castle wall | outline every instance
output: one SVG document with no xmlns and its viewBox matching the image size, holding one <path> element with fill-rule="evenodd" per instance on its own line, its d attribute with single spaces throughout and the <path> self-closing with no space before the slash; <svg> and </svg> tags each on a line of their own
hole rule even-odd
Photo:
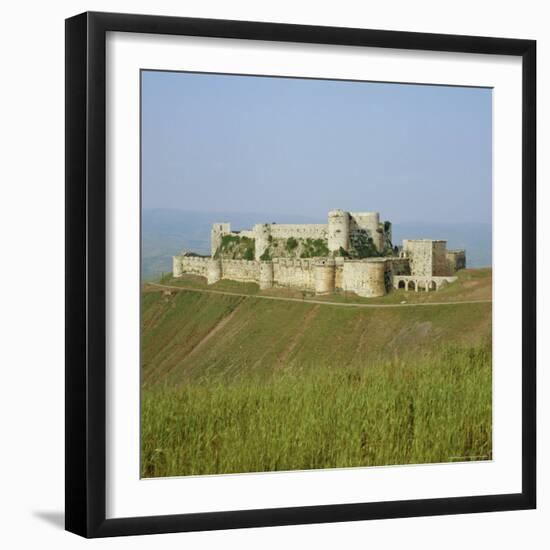
<svg viewBox="0 0 550 550">
<path fill-rule="evenodd" d="M 261 290 L 272 288 L 274 283 L 274 269 L 273 262 L 269 261 L 261 261 L 259 267 L 259 286 Z"/>
<path fill-rule="evenodd" d="M 411 275 L 410 262 L 408 258 L 390 258 L 389 261 L 391 262 L 392 270 L 393 275 Z"/>
<path fill-rule="evenodd" d="M 300 255 L 306 239 L 322 239 L 328 243 L 329 253 L 339 252 L 340 247 L 348 251 L 355 236 L 367 234 L 381 251 L 391 239 L 391 224 L 381 224 L 378 212 L 348 212 L 341 210 L 331 210 L 328 216 L 328 224 L 256 224 L 252 230 L 232 231 L 229 223 L 217 223 L 212 226 L 211 238 L 212 256 L 218 250 L 223 236 L 228 234 L 255 239 L 255 260 L 241 260 L 219 259 L 180 255 L 173 258 L 173 273 L 176 278 L 188 273 L 206 277 L 210 285 L 223 278 L 237 281 L 258 283 L 260 288 L 283 287 L 314 291 L 319 294 L 329 293 L 341 289 L 367 297 L 383 296 L 392 286 L 394 276 L 397 285 L 405 283 L 405 279 L 411 279 L 417 288 L 430 289 L 440 279 L 446 284 L 456 270 L 466 267 L 465 250 L 446 250 L 446 240 L 404 240 L 400 257 L 371 258 L 360 260 L 352 260 L 337 254 L 314 258 L 281 258 L 292 252 L 285 241 L 293 236 L 301 247 L 293 249 L 296 256 Z M 259 260 L 269 246 L 271 255 L 280 256 L 269 260 Z M 304 252 L 317 254 L 310 247 Z M 318 247 L 322 254 L 327 254 L 323 247 Z"/>
<path fill-rule="evenodd" d="M 255 241 L 255 260 L 259 261 L 269 245 L 269 241 L 271 234 L 271 224 L 256 224 L 253 230 Z"/>
<path fill-rule="evenodd" d="M 378 251 L 383 249 L 385 240 L 383 231 L 381 231 L 379 212 L 350 212 L 350 233 L 351 237 L 355 233 L 362 230 L 366 231 L 371 238 Z"/>
<path fill-rule="evenodd" d="M 446 245 L 446 241 L 433 241 L 432 258 L 432 276 L 444 276 L 449 275 L 449 268 L 447 260 Z"/>
<path fill-rule="evenodd" d="M 411 275 L 418 276 L 432 276 L 432 240 L 403 240 L 403 251 L 410 262 L 410 267 Z"/>
<path fill-rule="evenodd" d="M 221 244 L 221 239 L 224 234 L 231 233 L 231 228 L 230 223 L 213 223 L 211 231 L 211 256 L 213 257 Z"/>
<path fill-rule="evenodd" d="M 273 260 L 273 279 L 275 286 L 285 287 L 289 287 L 313 291 L 315 287 L 313 268 L 313 259 L 291 259 L 277 258 Z"/>
<path fill-rule="evenodd" d="M 379 257 L 374 259 L 345 261 L 343 268 L 343 290 L 354 292 L 360 296 L 365 297 L 377 297 L 385 295 L 389 286 L 391 285 L 391 263 L 387 260 Z"/>
<path fill-rule="evenodd" d="M 403 240 L 403 252 L 410 262 L 410 269 L 411 275 L 420 277 L 441 276 L 446 276 L 450 273 L 447 258 L 446 241 L 440 240 L 432 240 L 425 239 L 421 240 Z"/>
<path fill-rule="evenodd" d="M 242 282 L 259 282 L 260 268 L 260 263 L 253 260 L 222 260 L 221 264 L 222 266 L 222 278 Z"/>
<path fill-rule="evenodd" d="M 210 258 L 190 256 L 175 256 L 173 259 L 173 273 L 174 277 L 178 277 L 185 273 L 187 273 L 206 277 Z"/>
<path fill-rule="evenodd" d="M 466 257 L 465 250 L 447 250 L 446 254 L 447 262 L 450 273 L 453 273 L 461 269 L 466 268 Z"/>
<path fill-rule="evenodd" d="M 287 239 L 291 237 L 304 239 L 308 238 L 317 239 L 319 238 L 326 239 L 328 234 L 328 229 L 326 224 L 270 224 L 270 232 L 273 238 Z"/>
<path fill-rule="evenodd" d="M 335 288 L 335 261 L 331 258 L 322 258 L 315 261 L 313 265 L 315 286 L 315 293 L 320 295 L 334 292 Z"/>
<path fill-rule="evenodd" d="M 334 257 L 335 263 L 335 289 L 339 289 L 339 290 L 343 289 L 344 284 L 343 281 L 343 275 L 344 263 L 345 261 L 343 257 Z"/>
<path fill-rule="evenodd" d="M 350 218 L 349 213 L 338 209 L 329 212 L 328 217 L 328 246 L 329 252 L 338 252 L 340 248 L 345 250 L 349 250 L 350 242 Z"/>
<path fill-rule="evenodd" d="M 173 256 L 172 261 L 172 273 L 174 277 L 180 277 L 184 274 L 183 273 L 181 258 L 180 256 Z"/>
<path fill-rule="evenodd" d="M 207 284 L 213 284 L 219 281 L 222 277 L 222 263 L 220 259 L 216 259 L 212 258 L 207 265 Z"/>
</svg>

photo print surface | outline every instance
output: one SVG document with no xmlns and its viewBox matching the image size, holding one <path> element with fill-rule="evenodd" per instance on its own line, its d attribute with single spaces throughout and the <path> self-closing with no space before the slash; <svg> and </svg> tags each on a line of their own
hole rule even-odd
<svg viewBox="0 0 550 550">
<path fill-rule="evenodd" d="M 141 476 L 147 478 L 478 461 L 492 460 L 492 89 L 485 88 L 141 70 Z"/>
</svg>

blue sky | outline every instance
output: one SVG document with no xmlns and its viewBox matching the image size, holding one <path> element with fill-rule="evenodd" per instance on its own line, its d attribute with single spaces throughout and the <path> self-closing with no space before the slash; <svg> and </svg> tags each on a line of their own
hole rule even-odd
<svg viewBox="0 0 550 550">
<path fill-rule="evenodd" d="M 356 211 L 380 210 L 382 218 L 398 222 L 491 222 L 492 134 L 492 91 L 488 89 L 396 84 L 143 71 L 142 77 L 142 208 L 174 208 L 193 211 L 258 212 L 304 215 L 323 220 L 328 210 L 335 208 Z"/>
</svg>

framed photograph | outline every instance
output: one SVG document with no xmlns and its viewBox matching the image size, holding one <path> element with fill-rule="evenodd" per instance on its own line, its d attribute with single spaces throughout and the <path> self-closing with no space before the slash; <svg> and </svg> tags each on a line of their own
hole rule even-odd
<svg viewBox="0 0 550 550">
<path fill-rule="evenodd" d="M 536 230 L 535 209 L 535 42 L 530 40 L 87 12 L 66 20 L 66 529 L 86 537 L 95 537 L 527 509 L 535 507 Z"/>
</svg>

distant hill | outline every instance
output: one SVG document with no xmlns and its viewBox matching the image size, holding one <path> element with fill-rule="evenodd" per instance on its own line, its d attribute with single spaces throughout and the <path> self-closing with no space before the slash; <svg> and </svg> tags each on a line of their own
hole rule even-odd
<svg viewBox="0 0 550 550">
<path fill-rule="evenodd" d="M 202 254 L 210 254 L 210 230 L 213 223 L 226 221 L 231 223 L 232 228 L 237 230 L 251 228 L 254 224 L 267 222 L 288 223 L 326 223 L 326 218 L 317 218 L 304 216 L 247 212 L 243 213 L 227 212 L 202 212 L 171 209 L 147 209 L 142 211 L 142 279 L 147 280 L 158 278 L 163 274 L 172 270 L 171 257 L 185 249 Z M 403 238 L 422 238 L 447 239 L 449 248 L 466 248 L 468 265 L 472 267 L 483 267 L 491 265 L 491 225 L 478 223 L 449 224 L 405 223 L 393 222 L 393 239 L 395 244 L 400 244 Z"/>
</svg>

